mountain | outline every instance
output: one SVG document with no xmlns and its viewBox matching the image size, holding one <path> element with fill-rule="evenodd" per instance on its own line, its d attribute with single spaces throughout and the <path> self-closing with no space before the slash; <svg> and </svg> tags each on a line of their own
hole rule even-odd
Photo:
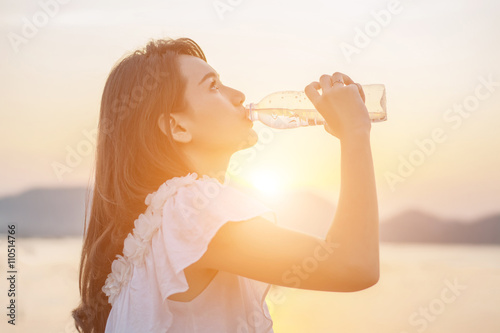
<svg viewBox="0 0 500 333">
<path fill-rule="evenodd" d="M 83 235 L 86 193 L 86 189 L 82 187 L 73 188 L 40 188 L 31 190 L 19 195 L 0 198 L 0 233 L 7 233 L 7 224 L 16 224 L 16 237 L 74 237 Z M 500 244 L 500 213 L 471 221 L 443 220 L 432 215 L 419 211 L 409 210 L 380 223 L 380 241 L 385 242 L 453 243 L 476 244 Z M 274 198 L 266 198 L 253 192 L 259 200 L 275 211 L 278 219 L 278 225 L 324 238 L 328 230 L 335 214 L 335 206 L 329 201 L 308 190 L 298 190 L 286 193 Z"/>
<path fill-rule="evenodd" d="M 30 190 L 19 195 L 6 197 L 0 199 L 0 223 L 1 233 L 7 233 L 7 225 L 14 224 L 16 232 L 15 237 L 52 237 L 83 236 L 83 231 L 85 208 L 86 189 L 81 187 L 75 187 L 73 188 L 39 188 Z"/>
<path fill-rule="evenodd" d="M 431 215 L 418 211 L 406 211 L 388 220 L 380 225 L 380 240 L 387 242 L 409 242 L 432 243 L 453 243 L 476 244 L 500 244 L 500 214 L 495 214 L 472 221 L 443 220 Z"/>
</svg>

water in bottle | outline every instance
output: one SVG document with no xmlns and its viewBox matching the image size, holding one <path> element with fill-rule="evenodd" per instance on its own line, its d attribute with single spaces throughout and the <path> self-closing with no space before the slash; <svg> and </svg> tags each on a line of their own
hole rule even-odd
<svg viewBox="0 0 500 333">
<path fill-rule="evenodd" d="M 264 97 L 258 104 L 252 103 L 248 105 L 247 110 L 249 117 L 252 121 L 258 120 L 268 126 L 275 128 L 283 129 L 325 124 L 325 119 L 315 108 L 304 92 L 298 91 L 279 91 Z M 372 84 L 368 85 L 361 85 L 365 94 L 365 104 L 372 122 L 378 122 L 387 120 L 386 107 L 386 99 L 385 86 L 381 84 Z"/>
</svg>

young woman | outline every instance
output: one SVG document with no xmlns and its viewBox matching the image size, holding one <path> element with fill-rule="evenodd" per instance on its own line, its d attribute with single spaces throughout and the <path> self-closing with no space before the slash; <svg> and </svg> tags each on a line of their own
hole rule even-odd
<svg viewBox="0 0 500 333">
<path fill-rule="evenodd" d="M 84 241 L 80 266 L 81 305 L 72 312 L 79 332 L 273 332 L 271 319 L 264 299 L 271 284 L 311 290 L 351 292 L 369 288 L 379 279 L 378 210 L 370 142 L 371 123 L 365 106 L 362 87 L 343 74 L 324 75 L 304 88 L 306 94 L 326 120 L 325 129 L 341 141 L 341 190 L 336 215 L 325 239 L 278 227 L 273 213 L 261 203 L 230 186 L 225 176 L 232 153 L 257 143 L 257 136 L 243 106 L 244 94 L 223 84 L 217 72 L 208 64 L 202 51 L 193 40 L 182 38 L 174 40 L 157 40 L 121 60 L 112 70 L 105 85 L 101 105 L 93 197 Z"/>
</svg>

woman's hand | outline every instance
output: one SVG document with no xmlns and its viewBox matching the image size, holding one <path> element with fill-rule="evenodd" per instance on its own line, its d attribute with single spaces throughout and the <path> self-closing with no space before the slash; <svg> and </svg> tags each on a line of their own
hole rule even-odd
<svg viewBox="0 0 500 333">
<path fill-rule="evenodd" d="M 370 132 L 371 128 L 371 122 L 364 101 L 365 97 L 361 85 L 353 82 L 351 78 L 344 74 L 336 72 L 332 75 L 322 75 L 319 82 L 313 82 L 305 87 L 305 92 L 315 107 L 322 115 L 326 119 L 325 129 L 331 134 L 342 140 L 348 137 L 355 136 L 361 132 L 366 134 Z M 320 95 L 318 91 L 320 88 L 323 93 Z"/>
</svg>

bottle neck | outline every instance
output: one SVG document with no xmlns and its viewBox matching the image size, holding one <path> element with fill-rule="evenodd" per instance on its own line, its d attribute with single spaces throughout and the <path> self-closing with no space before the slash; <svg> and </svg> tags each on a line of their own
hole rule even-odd
<svg viewBox="0 0 500 333">
<path fill-rule="evenodd" d="M 257 120 L 258 116 L 256 113 L 255 109 L 255 105 L 254 103 L 250 103 L 247 108 L 247 117 L 252 121 L 253 121 Z"/>
</svg>

